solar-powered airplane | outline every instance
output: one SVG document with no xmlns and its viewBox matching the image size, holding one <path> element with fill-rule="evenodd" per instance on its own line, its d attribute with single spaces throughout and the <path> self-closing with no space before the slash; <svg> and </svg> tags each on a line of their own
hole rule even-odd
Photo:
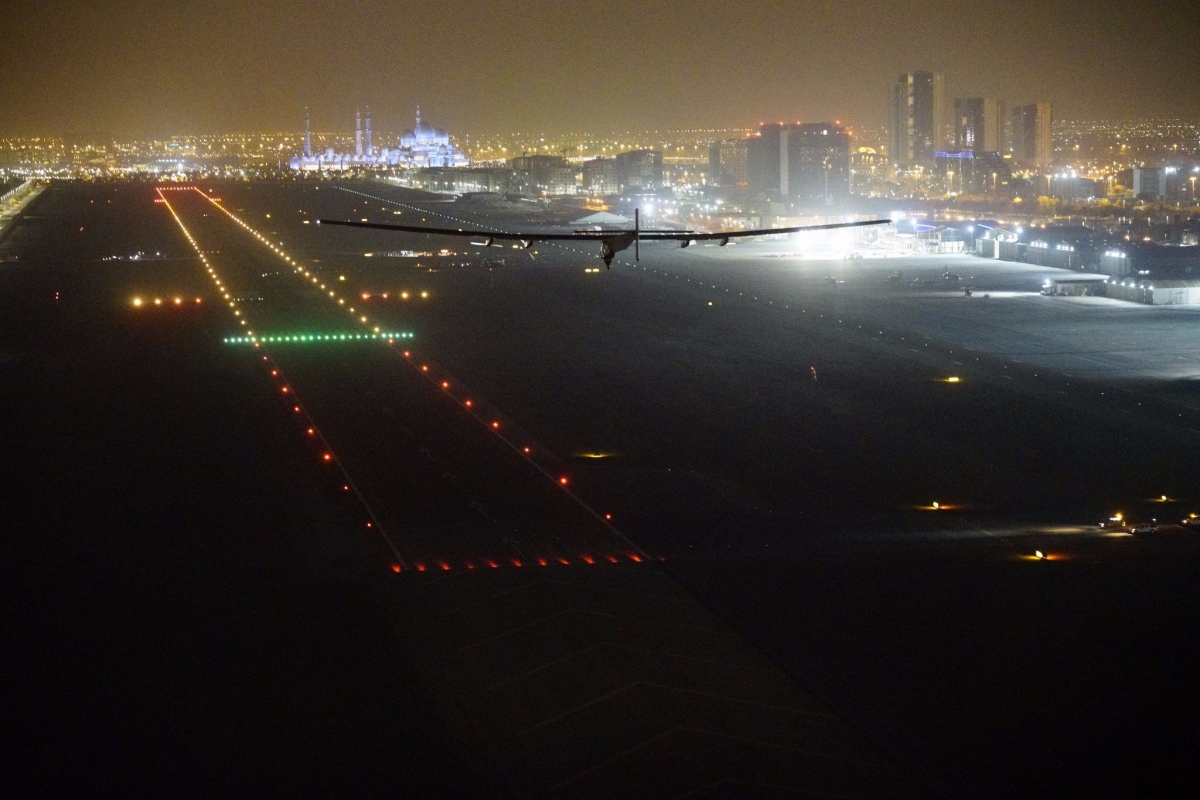
<svg viewBox="0 0 1200 800">
<path fill-rule="evenodd" d="M 726 246 L 732 239 L 766 235 L 869 226 L 890 223 L 889 219 L 882 219 L 806 226 L 711 232 L 663 230 L 644 230 L 640 228 L 639 213 L 635 209 L 635 225 L 633 229 L 615 230 L 581 230 L 565 233 L 502 232 L 334 220 L 318 220 L 318 224 L 331 225 L 470 238 L 482 246 L 491 246 L 498 241 L 518 241 L 526 250 L 539 241 L 599 241 L 601 245 L 601 257 L 609 269 L 615 255 L 633 245 L 635 249 L 635 259 L 640 258 L 639 241 L 678 241 L 683 249 L 698 241 L 718 241 L 720 246 Z"/>
</svg>

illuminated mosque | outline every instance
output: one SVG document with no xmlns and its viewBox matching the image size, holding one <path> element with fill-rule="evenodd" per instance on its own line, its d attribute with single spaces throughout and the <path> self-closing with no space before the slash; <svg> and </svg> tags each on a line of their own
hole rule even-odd
<svg viewBox="0 0 1200 800">
<path fill-rule="evenodd" d="M 415 127 L 402 133 L 398 148 L 382 147 L 377 150 L 372 143 L 371 116 L 369 108 L 366 114 L 364 131 L 362 112 L 356 112 L 355 138 L 355 153 L 342 155 L 329 146 L 323 153 L 314 154 L 312 149 L 310 120 L 306 111 L 303 155 L 290 159 L 291 168 L 297 170 L 341 170 L 359 167 L 456 167 L 469 165 L 470 160 L 464 153 L 451 143 L 447 132 L 423 121 L 418 106 Z"/>
</svg>

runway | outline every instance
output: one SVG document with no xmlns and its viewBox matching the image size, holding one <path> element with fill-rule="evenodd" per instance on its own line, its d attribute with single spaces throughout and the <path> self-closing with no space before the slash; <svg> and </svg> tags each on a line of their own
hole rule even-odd
<svg viewBox="0 0 1200 800">
<path fill-rule="evenodd" d="M 326 767 L 362 750 L 361 779 L 380 787 L 446 773 L 451 794 L 499 784 L 571 794 L 621 789 L 608 781 L 643 768 L 663 777 L 662 796 L 718 781 L 747 765 L 793 782 L 798 762 L 820 774 L 823 790 L 858 796 L 999 796 L 1115 786 L 1173 786 L 1176 732 L 1191 716 L 1185 678 L 1200 661 L 1194 647 L 1196 542 L 1180 529 L 1152 539 L 1112 535 L 1095 524 L 1119 509 L 1130 519 L 1179 518 L 1195 508 L 1193 439 L 1200 427 L 1189 339 L 1195 312 L 1036 295 L 1047 269 L 952 256 L 840 260 L 778 256 L 810 247 L 799 240 L 715 248 L 646 246 L 605 270 L 594 246 L 475 250 L 460 241 L 315 226 L 317 217 L 520 228 L 538 215 L 486 211 L 367 181 L 147 186 L 121 183 L 52 186 L 0 247 L 0 285 L 10 325 L 0 345 L 8 383 L 6 451 L 30 455 L 6 466 L 21 534 L 8 542 L 25 649 L 16 680 L 34 700 L 129 673 L 135 680 L 79 707 L 108 710 L 105 745 L 82 749 L 95 764 L 144 741 L 143 729 L 164 726 L 150 761 L 166 768 L 179 741 L 201 772 L 336 791 L 357 783 Z M 32 744 L 90 738 L 85 719 L 56 704 Z M 763 731 L 785 731 L 807 760 L 774 760 Z M 323 710 L 294 741 L 279 738 L 298 712 L 288 697 Z M 277 698 L 236 736 L 236 710 L 256 696 Z M 332 730 L 360 730 L 325 757 L 315 756 Z M 1121 761 L 1116 744 L 1133 732 L 1149 749 Z M 744 752 L 712 744 L 735 731 L 757 744 Z M 386 741 L 427 742 L 394 764 Z M 220 746 L 197 752 L 195 740 L 243 742 L 244 758 Z M 970 298 L 944 284 L 947 269 L 975 288 Z M 747 715 L 747 702 L 778 706 L 768 719 Z M 846 752 L 854 775 L 826 767 Z M 57 676 L 38 672 L 47 659 L 65 664 Z M 1070 739 L 1054 766 L 1042 754 Z M 91 639 L 76 663 L 77 629 Z M 36 719 L 33 700 L 12 718 Z M 627 712 L 653 723 L 625 726 Z"/>
</svg>

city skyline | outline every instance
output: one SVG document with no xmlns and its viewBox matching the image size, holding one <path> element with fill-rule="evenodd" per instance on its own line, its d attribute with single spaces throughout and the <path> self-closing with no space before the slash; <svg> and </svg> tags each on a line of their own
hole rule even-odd
<svg viewBox="0 0 1200 800">
<path fill-rule="evenodd" d="M 378 130 L 403 130 L 419 102 L 449 130 L 641 130 L 746 126 L 781 119 L 840 120 L 862 128 L 884 124 L 888 114 L 886 88 L 900 73 L 925 70 L 945 75 L 947 98 L 987 96 L 1011 103 L 1051 102 L 1062 119 L 1192 118 L 1200 112 L 1200 100 L 1180 83 L 1198 59 L 1187 42 L 1186 9 L 1142 19 L 1137 9 L 1106 2 L 1015 3 L 999 9 L 942 2 L 876 2 L 853 7 L 734 8 L 713 0 L 653 7 L 620 1 L 606 14 L 532 1 L 501 12 L 447 0 L 433 9 L 418 1 L 398 10 L 372 1 L 340 10 L 336 29 L 322 23 L 329 11 L 310 3 L 275 2 L 245 7 L 163 9 L 152 4 L 16 5 L 0 45 L 1 83 L 9 112 L 0 123 L 0 136 L 167 136 L 181 132 L 293 130 L 305 105 L 312 109 L 314 130 L 340 129 L 354 109 L 372 105 Z M 636 20 L 637 35 L 623 39 L 620 33 L 620 20 Z M 1151 71 L 1131 53 L 1154 53 Z"/>
</svg>

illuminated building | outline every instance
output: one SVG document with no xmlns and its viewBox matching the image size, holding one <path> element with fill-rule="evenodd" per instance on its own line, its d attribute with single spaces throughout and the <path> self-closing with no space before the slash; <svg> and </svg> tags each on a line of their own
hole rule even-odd
<svg viewBox="0 0 1200 800">
<path fill-rule="evenodd" d="M 936 152 L 946 150 L 945 134 L 946 120 L 943 75 L 935 73 L 919 71 L 900 75 L 891 92 L 889 155 L 893 163 L 903 167 L 920 166 L 933 166 Z"/>
<path fill-rule="evenodd" d="M 372 139 L 370 109 L 366 114 L 364 131 L 362 114 L 356 111 L 355 150 L 353 154 L 338 153 L 331 146 L 318 155 L 312 152 L 309 117 L 306 112 L 303 155 L 292 158 L 289 163 L 293 170 L 343 170 L 361 167 L 367 168 L 403 167 L 407 168 L 467 166 L 470 162 L 464 153 L 451 143 L 447 132 L 422 121 L 418 107 L 415 128 L 404 132 L 396 148 L 383 147 L 376 152 Z"/>
<path fill-rule="evenodd" d="M 843 200 L 850 194 L 850 136 L 844 129 L 833 123 L 763 124 L 758 136 L 748 141 L 747 175 L 751 188 L 770 197 L 812 204 L 831 205 Z"/>
<path fill-rule="evenodd" d="M 983 98 L 957 98 L 954 102 L 954 143 L 957 150 L 961 152 L 981 150 L 982 146 L 984 119 Z"/>
<path fill-rule="evenodd" d="M 584 192 L 590 195 L 597 196 L 617 194 L 620 190 L 617 177 L 616 162 L 614 158 L 597 158 L 583 163 L 582 168 Z"/>
<path fill-rule="evenodd" d="M 1140 199 L 1163 201 L 1166 197 L 1166 183 L 1164 169 L 1160 167 L 1134 167 L 1133 172 L 1133 193 L 1135 198 Z"/>
<path fill-rule="evenodd" d="M 1106 181 L 1090 179 L 1073 175 L 1066 174 L 1051 177 L 1050 195 L 1068 201 L 1087 201 L 1104 197 L 1108 194 Z"/>
<path fill-rule="evenodd" d="M 1014 107 L 1012 117 L 1012 157 L 1019 163 L 1028 168 L 1049 169 L 1053 163 L 1052 128 L 1052 106 L 1048 103 L 1036 103 Z"/>
<path fill-rule="evenodd" d="M 573 166 L 563 156 L 541 155 L 528 155 L 511 158 L 508 163 L 511 170 L 524 176 L 530 188 L 527 192 L 538 195 L 554 195 L 573 194 L 577 193 L 579 169 Z"/>
<path fill-rule="evenodd" d="M 954 103 L 954 145 L 958 151 L 985 152 L 1001 152 L 1003 148 L 1003 102 L 993 98 L 957 98 Z"/>
<path fill-rule="evenodd" d="M 722 186 L 731 186 L 747 183 L 748 139 L 731 139 L 714 142 L 709 148 L 709 175 L 712 183 Z"/>
<path fill-rule="evenodd" d="M 620 153 L 615 157 L 617 176 L 621 192 L 630 189 L 658 189 L 664 184 L 663 159 L 662 151 L 643 149 Z"/>
<path fill-rule="evenodd" d="M 973 194 L 993 194 L 1006 193 L 1010 184 L 1012 175 L 1009 165 L 998 152 L 973 152 L 968 150 L 956 152 L 937 152 L 936 157 L 936 165 L 938 173 L 947 179 L 946 189 L 950 193 Z"/>
</svg>

